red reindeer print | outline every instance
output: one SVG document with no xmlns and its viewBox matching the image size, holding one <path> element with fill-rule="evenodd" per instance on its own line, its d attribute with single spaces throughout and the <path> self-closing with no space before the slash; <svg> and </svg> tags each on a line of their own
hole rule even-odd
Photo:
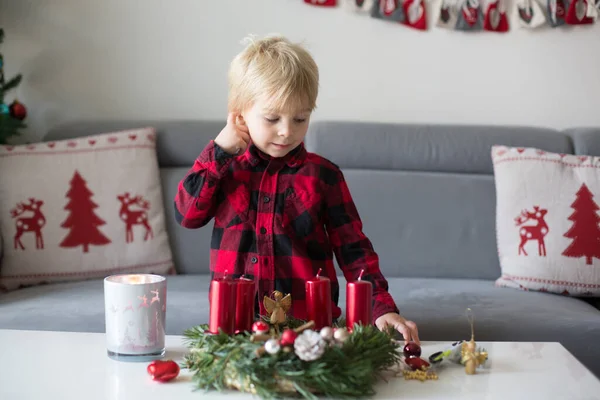
<svg viewBox="0 0 600 400">
<path fill-rule="evenodd" d="M 133 228 L 136 225 L 142 225 L 145 229 L 144 241 L 145 241 L 153 237 L 153 232 L 148 222 L 148 218 L 147 211 L 150 207 L 149 202 L 140 196 L 130 197 L 130 194 L 127 192 L 122 195 L 118 195 L 117 198 L 121 203 L 121 207 L 119 213 L 120 218 L 126 225 L 126 243 L 130 243 L 134 241 Z M 131 206 L 138 206 L 140 209 L 132 211 Z"/>
<path fill-rule="evenodd" d="M 160 304 L 159 291 L 157 290 L 153 290 L 150 292 L 154 294 L 154 295 L 151 299 L 150 305 L 151 303 L 151 305 L 155 302 L 159 302 Z"/>
<path fill-rule="evenodd" d="M 137 296 L 138 300 L 139 299 L 143 301 L 138 305 L 138 309 L 144 307 L 144 308 L 148 308 L 149 307 L 148 302 L 147 296 L 145 295 L 143 296 Z"/>
<path fill-rule="evenodd" d="M 521 226 L 519 233 L 521 240 L 519 247 L 519 256 L 522 252 L 526 256 L 528 255 L 524 247 L 527 242 L 531 240 L 538 240 L 538 252 L 540 256 L 546 256 L 546 248 L 544 238 L 548 233 L 549 229 L 544 219 L 548 211 L 547 209 L 542 209 L 538 206 L 534 206 L 533 212 L 524 209 L 519 216 L 515 218 L 515 226 Z M 522 225 L 529 220 L 537 222 L 535 225 Z"/>
<path fill-rule="evenodd" d="M 43 249 L 44 245 L 42 229 L 46 223 L 45 215 L 41 211 L 41 207 L 44 203 L 43 201 L 33 198 L 29 198 L 29 205 L 22 202 L 18 203 L 16 207 L 10 211 L 13 219 L 27 212 L 31 213 L 27 216 L 20 217 L 16 219 L 16 233 L 14 237 L 14 249 L 18 248 L 25 249 L 20 239 L 25 232 L 32 232 L 35 234 L 36 244 L 36 249 Z"/>
</svg>

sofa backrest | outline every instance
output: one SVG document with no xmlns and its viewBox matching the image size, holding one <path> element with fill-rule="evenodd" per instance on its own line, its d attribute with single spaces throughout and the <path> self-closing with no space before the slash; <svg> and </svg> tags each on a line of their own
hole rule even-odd
<svg viewBox="0 0 600 400">
<path fill-rule="evenodd" d="M 562 131 L 530 127 L 393 124 L 323 121 L 313 121 L 306 139 L 306 148 L 331 160 L 343 170 L 363 222 L 363 227 L 379 255 L 382 270 L 387 277 L 434 277 L 496 279 L 500 272 L 495 239 L 495 191 L 490 151 L 492 145 L 527 146 L 560 153 L 600 155 L 600 128 L 579 128 Z M 209 249 L 212 224 L 198 230 L 188 230 L 176 224 L 173 211 L 173 200 L 179 180 L 184 176 L 203 147 L 218 134 L 224 123 L 220 121 L 89 121 L 69 123 L 52 129 L 43 140 L 58 140 L 144 126 L 154 126 L 157 130 L 158 153 L 169 234 L 176 266 L 180 273 L 207 273 L 209 268 Z"/>
</svg>

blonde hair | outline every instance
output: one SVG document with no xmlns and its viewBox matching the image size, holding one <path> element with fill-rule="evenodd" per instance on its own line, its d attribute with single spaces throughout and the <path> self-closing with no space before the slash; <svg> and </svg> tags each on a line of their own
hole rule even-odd
<svg viewBox="0 0 600 400">
<path fill-rule="evenodd" d="M 258 97 L 265 96 L 270 102 L 269 107 L 279 111 L 285 110 L 289 111 L 307 107 L 311 111 L 315 109 L 318 92 L 319 70 L 314 60 L 307 50 L 298 44 L 292 43 L 286 38 L 279 36 L 268 36 L 258 40 L 252 37 L 246 38 L 247 46 L 232 60 L 229 71 L 229 94 L 228 105 L 229 111 L 242 111 L 251 106 Z"/>
</svg>

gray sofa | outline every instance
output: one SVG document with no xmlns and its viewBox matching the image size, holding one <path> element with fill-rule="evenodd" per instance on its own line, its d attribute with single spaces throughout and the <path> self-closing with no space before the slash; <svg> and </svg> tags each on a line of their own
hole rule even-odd
<svg viewBox="0 0 600 400">
<path fill-rule="evenodd" d="M 600 313 L 593 301 L 557 295 L 494 287 L 494 281 L 500 274 L 495 237 L 495 191 L 490 152 L 491 145 L 532 146 L 555 152 L 600 155 L 600 129 L 577 129 L 562 131 L 528 127 L 411 125 L 317 121 L 312 123 L 306 142 L 307 148 L 330 159 L 343 169 L 364 224 L 364 229 L 380 256 L 382 270 L 389 281 L 390 290 L 403 314 L 417 322 L 422 340 L 451 341 L 468 338 L 470 331 L 465 315 L 466 308 L 471 307 L 475 314 L 477 340 L 484 341 L 559 341 L 593 372 L 600 377 Z M 220 121 L 145 121 L 111 122 L 72 122 L 53 129 L 44 140 L 56 140 L 142 126 L 155 126 L 158 130 L 158 151 L 170 238 L 178 275 L 168 277 L 167 334 L 180 334 L 190 326 L 208 321 L 209 248 L 211 225 L 199 230 L 187 230 L 176 224 L 173 214 L 173 199 L 178 183 L 206 143 L 218 133 L 224 124 Z M 18 290 L 0 296 L 0 328 L 104 332 L 104 320 L 102 279 L 82 282 L 47 285 Z M 344 310 L 345 294 L 342 289 L 340 303 Z"/>
</svg>

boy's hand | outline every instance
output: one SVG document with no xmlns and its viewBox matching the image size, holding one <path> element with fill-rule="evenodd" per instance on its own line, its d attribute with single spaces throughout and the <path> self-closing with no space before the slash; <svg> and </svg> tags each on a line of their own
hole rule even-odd
<svg viewBox="0 0 600 400">
<path fill-rule="evenodd" d="M 389 325 L 402 334 L 406 343 L 412 341 L 420 345 L 418 334 L 418 330 L 416 325 L 413 321 L 409 321 L 404 318 L 398 314 L 391 312 L 393 313 L 388 313 L 381 316 L 375 321 L 375 325 L 382 331 Z"/>
<path fill-rule="evenodd" d="M 215 139 L 214 142 L 226 152 L 233 155 L 244 152 L 249 144 L 250 138 L 249 131 L 246 125 L 240 121 L 242 117 L 236 113 L 229 113 L 228 116 L 226 125 Z"/>
</svg>

